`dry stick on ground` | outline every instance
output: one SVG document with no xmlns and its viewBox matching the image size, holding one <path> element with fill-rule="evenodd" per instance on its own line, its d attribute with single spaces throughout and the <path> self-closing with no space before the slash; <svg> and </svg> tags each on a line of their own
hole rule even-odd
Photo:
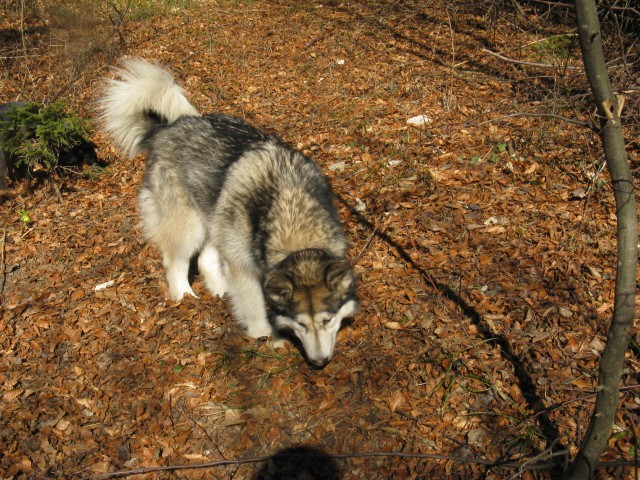
<svg viewBox="0 0 640 480">
<path fill-rule="evenodd" d="M 591 123 L 555 114 L 547 113 L 523 112 L 517 112 L 510 114 L 504 115 L 499 118 L 518 117 L 516 116 L 534 117 L 547 118 L 560 120 L 569 123 L 578 125 L 587 128 L 592 131 L 599 133 L 599 129 L 595 127 Z"/>
<path fill-rule="evenodd" d="M 637 266 L 637 248 L 638 240 L 636 208 L 633 180 L 628 162 L 620 117 L 621 106 L 613 91 L 606 68 L 602 45 L 602 39 L 595 0 L 576 0 L 576 19 L 585 71 L 596 102 L 601 127 L 600 136 L 611 176 L 617 212 L 617 267 L 614 310 L 605 348 L 601 356 L 596 401 L 591 419 L 584 440 L 576 457 L 570 466 L 565 478 L 569 480 L 588 479 L 594 474 L 598 460 L 607 444 L 619 402 L 619 388 L 625 355 L 631 338 L 634 319 Z"/>
<path fill-rule="evenodd" d="M 307 50 L 317 43 L 317 42 L 322 41 L 326 38 L 334 33 L 334 29 L 332 28 L 327 28 L 310 41 L 304 46 L 302 50 L 305 51 Z"/>
<path fill-rule="evenodd" d="M 584 203 L 582 214 L 580 221 L 577 228 L 578 231 L 581 231 L 584 224 L 591 197 L 596 188 L 598 180 L 607 162 L 603 162 L 598 168 L 591 182 L 591 187 L 589 188 L 587 196 Z"/>
<path fill-rule="evenodd" d="M 126 15 L 129 10 L 131 0 L 128 1 L 124 8 L 120 11 L 114 3 L 110 3 L 110 5 L 117 15 L 117 19 L 114 19 L 110 14 L 109 17 L 114 27 L 115 31 L 110 35 L 109 39 L 113 37 L 117 33 L 119 37 L 122 44 L 126 46 L 126 40 L 121 30 L 121 28 L 125 20 Z"/>
<path fill-rule="evenodd" d="M 573 70 L 583 70 L 583 67 L 581 67 L 570 65 L 557 66 L 557 65 L 534 62 L 531 62 L 508 58 L 496 52 L 483 48 L 482 51 L 490 54 L 508 62 L 523 65 L 542 68 L 550 68 L 557 69 L 559 68 Z"/>
<path fill-rule="evenodd" d="M 450 35 L 451 35 L 451 55 L 452 57 L 451 64 L 454 65 L 456 64 L 455 57 L 456 57 L 454 30 L 452 24 L 451 15 L 450 17 L 448 6 L 447 8 L 446 6 L 445 11 L 447 15 L 448 22 Z"/>
<path fill-rule="evenodd" d="M 351 262 L 356 263 L 359 259 L 369 247 L 375 237 L 378 230 L 377 224 L 374 228 L 372 233 L 362 249 L 361 250 L 354 258 Z"/>
<path fill-rule="evenodd" d="M 524 424 L 533 420 L 539 416 L 543 414 L 549 413 L 563 406 L 573 403 L 591 399 L 597 396 L 597 392 L 578 397 L 573 398 L 560 402 L 556 403 L 530 415 L 526 418 L 519 422 L 516 426 L 520 426 Z M 620 392 L 624 392 L 640 388 L 639 384 L 621 387 L 619 390 Z M 507 427 L 501 427 L 499 430 L 506 428 Z"/>
<path fill-rule="evenodd" d="M 509 480 L 515 480 L 519 478 L 522 478 L 522 474 L 526 471 L 526 466 L 534 464 L 538 460 L 549 460 L 554 457 L 561 456 L 568 457 L 569 453 L 567 450 L 553 451 L 560 439 L 556 438 L 554 442 L 542 452 L 535 456 L 523 462 L 517 473 L 510 477 Z"/>
<path fill-rule="evenodd" d="M 321 461 L 325 459 L 377 458 L 391 458 L 426 459 L 442 461 L 452 461 L 461 463 L 485 465 L 490 468 L 499 468 L 518 469 L 522 471 L 545 470 L 557 465 L 551 462 L 532 464 L 525 464 L 511 461 L 497 462 L 484 459 L 472 458 L 461 456 L 396 452 L 370 452 L 367 453 L 325 454 L 321 456 L 297 454 L 287 455 L 271 455 L 259 457 L 251 457 L 243 459 L 215 461 L 201 464 L 183 465 L 174 465 L 162 467 L 149 467 L 123 471 L 118 471 L 79 478 L 82 480 L 105 480 L 115 478 L 122 478 L 137 475 L 153 473 L 204 469 L 222 466 L 262 463 L 273 459 L 277 456 L 281 458 L 286 457 L 293 459 L 317 459 Z M 607 467 L 632 466 L 635 462 L 629 461 L 600 462 L 598 466 Z M 565 451 L 550 453 L 545 458 L 551 458 L 566 455 Z"/>
</svg>

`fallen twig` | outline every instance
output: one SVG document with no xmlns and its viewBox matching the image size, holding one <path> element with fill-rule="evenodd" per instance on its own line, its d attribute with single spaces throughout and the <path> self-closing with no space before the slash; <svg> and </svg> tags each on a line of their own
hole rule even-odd
<svg viewBox="0 0 640 480">
<path fill-rule="evenodd" d="M 563 65 L 562 67 L 555 65 L 536 62 L 532 62 L 519 60 L 510 58 L 493 51 L 483 48 L 482 51 L 506 61 L 512 63 L 535 67 L 542 68 L 550 68 L 557 69 L 559 68 L 573 70 L 583 70 L 583 67 L 576 66 L 572 65 Z"/>
<path fill-rule="evenodd" d="M 589 129 L 598 134 L 598 129 L 591 123 L 555 114 L 547 113 L 516 112 L 518 113 L 506 114 L 499 118 L 515 117 L 518 116 L 524 116 L 535 117 L 548 118 L 560 120 L 569 123 L 581 126 Z"/>
<path fill-rule="evenodd" d="M 532 464 L 537 460 L 547 460 L 554 457 L 561 456 L 568 458 L 568 450 L 562 450 L 555 452 L 553 450 L 558 442 L 559 442 L 560 438 L 556 438 L 549 447 L 539 454 L 536 455 L 529 459 L 524 461 L 516 474 L 512 476 L 509 480 L 514 480 L 521 477 L 522 473 L 525 471 L 527 466 Z"/>
<path fill-rule="evenodd" d="M 378 230 L 377 226 L 375 226 L 372 233 L 364 246 L 361 250 L 356 256 L 353 260 L 354 263 L 360 258 L 369 247 L 371 244 Z"/>
<path fill-rule="evenodd" d="M 589 400 L 595 398 L 597 393 L 593 392 L 580 397 L 577 397 L 553 404 L 543 409 L 532 414 L 516 424 L 518 426 L 535 419 L 542 414 L 549 413 L 556 409 L 571 403 L 573 403 L 585 400 Z M 640 383 L 635 385 L 631 385 L 625 386 L 619 388 L 619 392 L 623 392 L 635 389 L 640 389 Z M 506 428 L 507 427 L 501 427 L 499 430 Z"/>
<path fill-rule="evenodd" d="M 484 465 L 490 468 L 502 468 L 519 469 L 520 471 L 543 470 L 557 466 L 556 463 L 547 461 L 540 463 L 527 463 L 531 460 L 522 462 L 506 461 L 494 461 L 478 458 L 471 458 L 463 456 L 416 453 L 394 452 L 368 452 L 364 453 L 354 452 L 356 453 L 332 454 L 279 454 L 233 460 L 224 460 L 192 465 L 174 465 L 162 467 L 151 467 L 105 473 L 81 478 L 79 480 L 104 480 L 114 478 L 120 478 L 151 473 L 202 469 L 230 465 L 261 463 L 277 458 L 284 458 L 288 457 L 296 459 L 308 458 L 320 460 L 327 459 L 337 460 L 342 459 L 377 457 L 409 458 L 451 461 L 470 464 Z M 635 462 L 622 460 L 623 461 L 602 462 L 598 463 L 598 467 L 633 466 Z M 566 450 L 548 453 L 544 458 L 548 460 L 554 457 L 566 455 Z"/>
</svg>

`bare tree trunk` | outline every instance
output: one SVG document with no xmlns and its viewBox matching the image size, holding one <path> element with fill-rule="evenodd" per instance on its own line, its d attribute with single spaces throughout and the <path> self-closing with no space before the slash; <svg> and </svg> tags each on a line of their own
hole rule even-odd
<svg viewBox="0 0 640 480">
<path fill-rule="evenodd" d="M 596 101 L 601 130 L 600 135 L 612 181 L 617 211 L 617 267 L 614 313 L 605 348 L 601 356 L 596 402 L 587 432 L 578 454 L 565 475 L 566 479 L 589 479 L 593 474 L 597 463 L 608 441 L 618 404 L 621 375 L 625 353 L 631 338 L 635 306 L 635 290 L 638 240 L 636 207 L 633 182 L 628 163 L 619 113 L 624 102 L 615 97 L 606 69 L 602 47 L 602 42 L 595 0 L 576 0 L 577 26 L 585 70 Z"/>
</svg>

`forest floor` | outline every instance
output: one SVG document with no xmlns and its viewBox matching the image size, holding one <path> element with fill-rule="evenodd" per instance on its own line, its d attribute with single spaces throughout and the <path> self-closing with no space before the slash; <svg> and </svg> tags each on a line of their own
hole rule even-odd
<svg viewBox="0 0 640 480">
<path fill-rule="evenodd" d="M 0 325 L 0 479 L 91 478 L 114 471 L 237 460 L 228 464 L 146 474 L 134 478 L 459 479 L 552 478 L 575 455 L 592 413 L 599 358 L 612 314 L 616 255 L 616 221 L 612 190 L 596 134 L 583 126 L 533 114 L 546 113 L 591 121 L 577 112 L 588 96 L 578 48 L 559 54 L 552 38 L 572 38 L 573 28 L 550 22 L 553 12 L 496 10 L 499 3 L 282 1 L 133 1 L 123 23 L 116 29 L 117 8 L 88 2 L 40 2 L 21 28 L 20 14 L 6 9 L 0 18 L 0 101 L 64 101 L 83 116 L 94 118 L 103 80 L 121 55 L 141 56 L 171 69 L 199 111 L 235 114 L 276 135 L 319 162 L 339 197 L 338 208 L 352 246 L 349 255 L 358 274 L 361 310 L 340 333 L 333 361 L 321 371 L 311 368 L 291 343 L 279 348 L 246 337 L 233 321 L 227 301 L 210 296 L 197 276 L 193 288 L 200 297 L 169 303 L 159 251 L 141 239 L 136 200 L 145 158 L 126 159 L 96 126 L 93 138 L 106 170 L 89 169 L 38 182 L 29 198 L 13 183 L 0 197 L 2 263 Z M 598 478 L 633 478 L 634 469 L 621 462 L 634 459 L 640 415 L 639 361 L 637 348 L 627 353 L 620 406 Z M 483 48 L 513 59 L 550 64 L 548 69 L 502 60 Z M 637 180 L 639 156 L 637 139 L 629 154 Z M 423 125 L 411 125 L 407 120 L 423 115 Z"/>
</svg>

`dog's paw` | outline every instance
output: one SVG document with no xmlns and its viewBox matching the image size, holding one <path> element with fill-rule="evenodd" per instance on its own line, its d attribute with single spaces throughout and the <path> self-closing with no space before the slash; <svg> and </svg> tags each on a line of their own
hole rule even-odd
<svg viewBox="0 0 640 480">
<path fill-rule="evenodd" d="M 278 336 L 274 334 L 271 335 L 273 336 L 266 336 L 257 337 L 256 340 L 261 343 L 263 343 L 268 342 L 269 344 L 272 348 L 276 348 L 283 347 L 285 342 L 283 338 Z"/>
<path fill-rule="evenodd" d="M 269 324 L 265 322 L 265 325 L 257 325 L 253 324 L 245 325 L 245 330 L 246 328 L 247 335 L 255 339 L 260 339 L 269 337 L 274 335 L 274 332 L 272 328 Z"/>
<path fill-rule="evenodd" d="M 284 347 L 285 341 L 284 339 L 278 336 L 276 336 L 271 338 L 270 343 L 273 348 L 279 348 Z"/>
<path fill-rule="evenodd" d="M 195 298 L 200 298 L 195 294 L 191 288 L 188 288 L 188 289 L 184 291 L 180 290 L 172 292 L 170 290 L 169 294 L 170 300 L 175 301 L 173 302 L 178 302 L 182 301 L 185 296 L 189 296 Z"/>
<path fill-rule="evenodd" d="M 226 289 L 224 285 L 218 285 L 220 284 L 212 285 L 210 281 L 209 283 L 207 280 L 206 284 L 207 290 L 215 297 L 223 298 L 225 294 L 226 293 L 227 293 Z"/>
</svg>

